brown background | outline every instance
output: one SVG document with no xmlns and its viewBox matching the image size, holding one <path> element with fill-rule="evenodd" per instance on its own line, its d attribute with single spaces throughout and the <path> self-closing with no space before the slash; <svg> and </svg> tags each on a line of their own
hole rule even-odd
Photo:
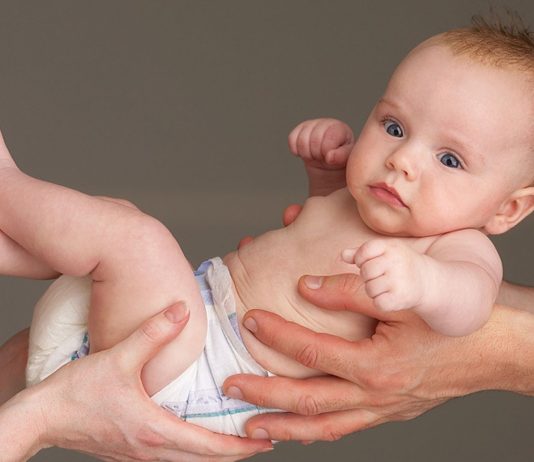
<svg viewBox="0 0 534 462">
<path fill-rule="evenodd" d="M 297 122 L 318 116 L 333 116 L 349 121 L 357 132 L 395 65 L 411 47 L 430 35 L 468 23 L 471 14 L 488 11 L 486 1 L 297 1 L 46 1 L 0 1 L 0 127 L 20 167 L 32 175 L 88 192 L 128 198 L 164 222 L 173 232 L 192 262 L 230 251 L 244 234 L 256 234 L 279 225 L 282 208 L 305 197 L 306 183 L 302 165 L 287 153 L 286 135 Z M 296 443 L 280 444 L 274 453 L 256 457 L 257 461 L 309 460 L 366 461 L 533 461 L 534 399 L 504 393 L 486 392 L 451 402 L 414 421 L 387 425 L 331 443 L 317 443 L 306 448 Z M 0 343 L 29 323 L 33 305 L 46 283 L 0 278 Z M 534 224 L 532 219 L 496 241 L 505 263 L 507 279 L 534 284 L 532 236 Z M 37 455 L 34 461 L 91 461 L 91 457 L 52 448 Z M 531 0 L 506 2 L 534 25 L 534 7 Z"/>
</svg>

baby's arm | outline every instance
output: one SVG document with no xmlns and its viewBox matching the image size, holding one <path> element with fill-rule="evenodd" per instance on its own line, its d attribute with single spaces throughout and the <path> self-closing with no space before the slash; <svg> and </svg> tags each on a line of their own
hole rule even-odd
<svg viewBox="0 0 534 462">
<path fill-rule="evenodd" d="M 388 311 L 412 309 L 419 315 L 436 331 L 446 335 L 457 336 L 467 335 L 483 326 L 490 316 L 493 304 L 496 299 L 502 277 L 502 265 L 497 252 L 490 240 L 483 234 L 475 230 L 462 230 L 442 235 L 428 248 L 425 254 L 421 254 L 402 240 L 394 239 L 375 239 L 367 242 L 351 255 L 350 251 L 344 253 L 343 258 L 347 261 L 353 260 L 360 268 L 360 273 L 366 285 L 366 291 L 378 308 Z"/>
<path fill-rule="evenodd" d="M 466 335 L 482 327 L 489 318 L 502 280 L 502 263 L 495 248 L 487 236 L 475 230 L 464 230 L 443 235 L 426 251 L 433 264 L 428 266 L 430 271 L 427 277 L 429 287 L 425 295 L 423 304 L 415 310 L 434 330 L 449 335 Z"/>
<path fill-rule="evenodd" d="M 309 179 L 309 196 L 327 195 L 336 190 L 346 186 L 345 169 L 348 157 L 354 144 L 354 136 L 350 127 L 341 121 L 334 119 L 316 119 L 303 122 L 293 129 L 289 136 L 289 147 L 291 152 L 303 159 Z"/>
</svg>

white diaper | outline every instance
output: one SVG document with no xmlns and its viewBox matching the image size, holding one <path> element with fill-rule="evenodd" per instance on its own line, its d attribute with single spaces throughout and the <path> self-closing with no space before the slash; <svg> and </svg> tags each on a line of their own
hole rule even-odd
<svg viewBox="0 0 534 462">
<path fill-rule="evenodd" d="M 28 361 L 26 369 L 26 382 L 28 386 L 33 385 L 40 382 L 59 368 L 73 359 L 73 352 L 77 351 L 84 342 L 87 330 L 87 321 L 90 303 L 91 281 L 89 277 L 80 277 L 62 276 L 52 284 L 38 302 L 35 307 L 30 331 Z"/>
<path fill-rule="evenodd" d="M 152 397 L 154 401 L 184 420 L 220 433 L 245 436 L 244 423 L 254 415 L 276 410 L 261 408 L 245 402 L 229 398 L 222 393 L 221 385 L 228 376 L 239 373 L 247 373 L 265 376 L 271 375 L 250 356 L 241 339 L 237 323 L 236 309 L 232 289 L 232 281 L 227 268 L 218 257 L 203 263 L 195 274 L 205 304 L 208 324 L 205 348 L 198 359 L 182 374 Z M 91 281 L 87 278 L 75 278 L 63 276 L 54 282 L 36 306 L 30 334 L 30 346 L 27 373 L 27 384 L 37 383 L 66 363 L 88 354 L 88 344 L 86 332 L 86 322 L 89 305 Z"/>
</svg>

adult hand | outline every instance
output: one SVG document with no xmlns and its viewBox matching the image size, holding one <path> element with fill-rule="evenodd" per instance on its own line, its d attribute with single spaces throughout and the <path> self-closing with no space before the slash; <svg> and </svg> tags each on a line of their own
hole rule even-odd
<svg viewBox="0 0 534 462">
<path fill-rule="evenodd" d="M 530 333 L 534 327 L 534 316 L 514 309 L 501 307 L 496 308 L 489 322 L 480 330 L 467 337 L 448 337 L 435 333 L 420 318 L 409 312 L 381 314 L 365 299 L 361 282 L 355 275 L 344 274 L 325 278 L 308 278 L 311 288 L 305 285 L 305 277 L 299 283 L 299 292 L 312 303 L 325 308 L 357 311 L 379 319 L 376 331 L 372 338 L 351 342 L 331 335 L 315 333 L 269 312 L 254 309 L 245 316 L 245 324 L 262 342 L 309 367 L 331 375 L 299 380 L 280 377 L 264 378 L 239 374 L 226 380 L 224 390 L 226 394 L 263 406 L 285 409 L 292 413 L 254 416 L 247 424 L 247 434 L 253 437 L 280 440 L 335 440 L 347 434 L 387 422 L 412 419 L 451 398 L 486 389 L 504 389 L 534 395 L 532 380 L 534 373 L 534 343 Z"/>
<path fill-rule="evenodd" d="M 56 446 L 78 450 L 111 461 L 138 461 L 142 460 L 177 461 L 237 460 L 271 447 L 270 442 L 249 440 L 236 437 L 219 435 L 185 422 L 161 408 L 149 399 L 141 383 L 140 374 L 144 365 L 165 344 L 177 335 L 188 321 L 186 311 L 182 304 L 177 304 L 147 321 L 127 339 L 112 348 L 70 363 L 39 384 L 24 391 L 6 404 L 7 411 L 18 405 L 22 411 L 19 415 L 29 414 L 33 420 L 32 431 L 38 434 L 38 444 L 33 446 L 30 453 L 43 447 Z M 2 430 L 12 428 L 7 424 Z M 15 421 L 14 426 L 21 426 Z"/>
</svg>

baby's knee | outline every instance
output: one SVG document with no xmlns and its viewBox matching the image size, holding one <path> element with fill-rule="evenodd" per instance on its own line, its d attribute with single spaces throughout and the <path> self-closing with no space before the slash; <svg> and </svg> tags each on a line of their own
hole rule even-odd
<svg viewBox="0 0 534 462">
<path fill-rule="evenodd" d="M 138 250 L 147 259 L 159 261 L 166 261 L 170 256 L 175 254 L 177 250 L 181 253 L 180 247 L 174 236 L 166 226 L 157 219 L 142 212 L 138 212 L 134 221 L 130 223 L 131 227 L 128 234 L 135 243 L 135 246 Z"/>
</svg>

